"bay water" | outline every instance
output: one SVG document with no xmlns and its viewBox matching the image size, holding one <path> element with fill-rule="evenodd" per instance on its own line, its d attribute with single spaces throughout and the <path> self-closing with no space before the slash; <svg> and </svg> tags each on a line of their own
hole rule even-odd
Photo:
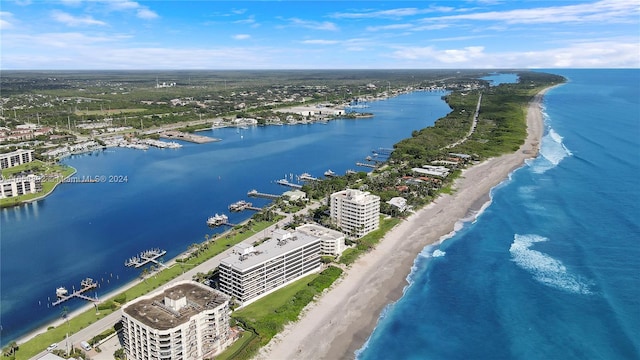
<svg viewBox="0 0 640 360">
<path fill-rule="evenodd" d="M 380 147 L 389 148 L 400 140 L 411 136 L 411 132 L 431 125 L 450 111 L 439 92 L 414 92 L 386 100 L 369 102 L 369 108 L 357 110 L 375 113 L 374 118 L 330 121 L 326 124 L 254 127 L 246 129 L 221 128 L 198 133 L 223 140 L 205 144 L 182 143 L 183 148 L 142 150 L 115 148 L 66 158 L 62 162 L 77 169 L 76 178 L 105 176 L 106 182 L 61 184 L 52 194 L 43 200 L 19 207 L 0 210 L 0 347 L 60 317 L 63 305 L 73 310 L 87 304 L 83 300 L 73 299 L 55 307 L 48 305 L 55 300 L 57 287 L 65 286 L 70 292 L 87 276 L 98 282 L 99 288 L 86 295 L 99 297 L 137 278 L 141 270 L 124 267 L 125 260 L 147 249 L 158 248 L 168 251 L 164 259 L 170 259 L 185 251 L 190 244 L 204 241 L 206 234 L 212 235 L 224 229 L 209 229 L 205 223 L 208 217 L 218 213 L 227 213 L 230 223 L 238 223 L 251 216 L 252 212 L 228 213 L 227 205 L 242 199 L 250 201 L 256 206 L 265 206 L 269 201 L 246 197 L 249 190 L 278 194 L 288 190 L 274 182 L 285 177 L 294 182 L 296 176 L 306 172 L 319 178 L 329 169 L 343 175 L 347 169 L 369 172 L 369 168 L 355 166 Z"/>
</svg>

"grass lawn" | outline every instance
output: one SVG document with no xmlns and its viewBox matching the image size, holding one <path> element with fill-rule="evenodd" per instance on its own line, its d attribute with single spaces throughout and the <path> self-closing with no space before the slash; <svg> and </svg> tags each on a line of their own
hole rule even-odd
<svg viewBox="0 0 640 360">
<path fill-rule="evenodd" d="M 55 165 L 48 164 L 39 160 L 34 160 L 32 162 L 2 170 L 2 176 L 5 178 L 9 178 L 22 172 L 31 172 L 39 175 L 43 175 L 48 178 L 42 182 L 42 191 L 34 194 L 28 194 L 7 198 L 0 199 L 0 208 L 18 205 L 26 201 L 32 200 L 49 194 L 61 180 L 75 173 L 75 169 L 66 165 L 55 164 Z"/>
<path fill-rule="evenodd" d="M 319 275 L 317 274 L 311 274 L 270 294 L 259 300 L 241 309 L 234 312 L 234 317 L 241 317 L 251 321 L 256 321 L 269 315 L 275 313 L 275 310 L 288 303 L 295 294 L 299 291 L 307 288 L 309 283 Z"/>
</svg>

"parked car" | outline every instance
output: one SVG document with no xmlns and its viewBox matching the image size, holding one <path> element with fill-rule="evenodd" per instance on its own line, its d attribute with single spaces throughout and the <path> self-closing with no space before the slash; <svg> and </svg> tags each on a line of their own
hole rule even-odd
<svg viewBox="0 0 640 360">
<path fill-rule="evenodd" d="M 57 348 L 58 344 L 54 343 L 50 345 L 49 345 L 46 350 L 50 352 Z"/>
</svg>

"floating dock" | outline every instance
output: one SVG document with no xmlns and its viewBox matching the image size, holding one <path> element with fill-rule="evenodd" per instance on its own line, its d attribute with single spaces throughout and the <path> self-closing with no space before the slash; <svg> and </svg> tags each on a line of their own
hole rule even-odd
<svg viewBox="0 0 640 360">
<path fill-rule="evenodd" d="M 97 287 L 99 285 L 93 281 L 93 279 L 87 278 L 82 280 L 80 289 L 75 291 L 69 295 L 67 295 L 67 290 L 63 287 L 56 289 L 56 294 L 59 299 L 50 305 L 55 306 L 68 300 L 75 297 L 83 299 L 89 301 L 94 302 L 98 302 L 97 295 L 94 299 L 83 294 L 83 293 Z"/>
<path fill-rule="evenodd" d="M 130 267 L 138 268 L 143 266 L 151 262 L 164 266 L 165 265 L 158 263 L 157 259 L 166 254 L 166 250 L 155 249 L 151 249 L 142 252 L 137 256 L 131 258 L 125 261 L 125 266 Z"/>
<path fill-rule="evenodd" d="M 265 198 L 273 200 L 279 199 L 281 196 L 282 195 L 278 195 L 263 193 L 259 192 L 255 189 L 248 192 L 247 195 L 252 197 Z"/>
</svg>

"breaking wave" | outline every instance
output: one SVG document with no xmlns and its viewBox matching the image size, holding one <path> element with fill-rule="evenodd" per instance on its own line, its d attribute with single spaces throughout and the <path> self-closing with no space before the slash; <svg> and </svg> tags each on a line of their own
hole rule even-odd
<svg viewBox="0 0 640 360">
<path fill-rule="evenodd" d="M 565 147 L 562 141 L 564 139 L 559 134 L 552 129 L 550 127 L 546 135 L 542 137 L 540 147 L 540 156 L 533 161 L 529 163 L 535 173 L 543 173 L 556 166 L 565 158 L 572 155 L 571 151 Z"/>
<path fill-rule="evenodd" d="M 530 249 L 535 243 L 548 241 L 547 238 L 537 235 L 524 235 L 516 234 L 509 250 L 513 261 L 519 266 L 533 275 L 534 279 L 546 285 L 568 292 L 580 294 L 592 294 L 591 286 L 592 282 L 570 273 L 561 261 L 541 252 Z"/>
</svg>

